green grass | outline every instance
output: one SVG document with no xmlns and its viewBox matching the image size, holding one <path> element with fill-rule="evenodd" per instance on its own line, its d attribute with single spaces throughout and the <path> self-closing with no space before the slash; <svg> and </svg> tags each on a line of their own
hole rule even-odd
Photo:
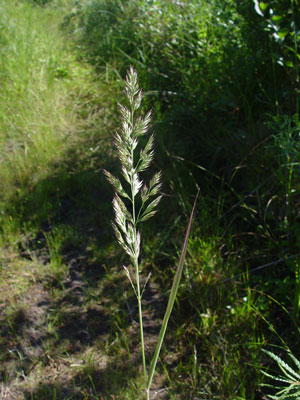
<svg viewBox="0 0 300 400">
<path fill-rule="evenodd" d="M 1 148 L 2 158 L 1 181 L 5 183 L 6 190 L 15 183 L 22 189 L 27 182 L 34 183 L 34 176 L 41 177 L 46 175 L 54 155 L 59 159 L 64 150 L 62 145 L 66 140 L 70 123 L 70 116 L 67 111 L 66 90 L 59 81 L 68 78 L 71 58 L 66 57 L 61 41 L 55 40 L 48 34 L 54 30 L 53 35 L 58 35 L 56 19 L 58 14 L 46 9 L 42 17 L 39 9 L 32 7 L 29 3 L 21 2 L 2 2 L 1 7 L 1 24 L 2 28 L 1 37 L 3 45 L 1 47 L 1 74 L 3 78 L 1 94 Z M 47 24 L 47 30 L 44 29 Z"/>
<path fill-rule="evenodd" d="M 51 2 L 48 7 L 42 8 L 29 2 L 14 2 L 14 7 L 8 0 L 1 3 L 1 37 L 2 43 L 0 72 L 2 79 L 0 118 L 1 180 L 3 189 L 0 194 L 4 210 L 11 198 L 17 203 L 19 198 L 22 204 L 18 204 L 17 212 L 21 218 L 26 218 L 28 198 L 35 198 L 34 208 L 40 207 L 41 219 L 52 213 L 49 201 L 50 193 L 53 208 L 57 208 L 61 197 L 65 195 L 67 186 L 79 184 L 71 181 L 72 175 L 90 167 L 95 160 L 101 144 L 101 120 L 111 113 L 108 106 L 104 111 L 101 95 L 101 82 L 96 82 L 92 70 L 86 64 L 77 62 L 75 56 L 71 51 L 67 40 L 63 41 L 60 26 L 67 7 Z M 79 151 L 79 146 L 87 146 L 87 153 Z M 83 176 L 76 179 L 83 182 L 87 178 Z M 95 121 L 99 122 L 97 127 Z"/>
<path fill-rule="evenodd" d="M 117 155 L 112 145 L 112 138 L 119 123 L 117 104 L 124 101 L 121 79 L 130 64 L 135 64 L 145 95 L 145 108 L 152 108 L 156 143 L 154 170 L 162 169 L 164 185 L 159 217 L 155 217 L 141 230 L 144 239 L 141 257 L 142 278 L 152 271 L 151 284 L 145 292 L 145 323 L 146 361 L 150 361 L 178 259 L 194 194 L 201 188 L 193 233 L 187 250 L 186 264 L 152 387 L 168 399 L 264 399 L 269 392 L 261 383 L 275 383 L 261 373 L 262 368 L 273 377 L 280 374 L 278 367 L 261 349 L 273 344 L 288 347 L 299 360 L 299 256 L 299 228 L 298 103 L 297 36 L 288 16 L 298 25 L 298 16 L 293 12 L 296 2 L 271 0 L 263 17 L 256 12 L 252 1 L 229 2 L 169 1 L 106 1 L 77 2 L 57 0 L 43 2 L 2 0 L 0 6 L 0 160 L 1 248 L 0 265 L 0 397 L 4 399 L 82 399 L 139 399 L 143 384 L 137 323 L 138 314 L 132 289 L 120 267 L 126 260 L 114 242 L 111 227 L 111 190 L 102 173 L 103 167 L 115 174 Z M 275 24 L 290 31 L 283 39 L 277 41 L 270 27 L 270 6 L 282 19 Z M 111 14 L 95 13 L 100 9 L 109 10 Z"/>
</svg>

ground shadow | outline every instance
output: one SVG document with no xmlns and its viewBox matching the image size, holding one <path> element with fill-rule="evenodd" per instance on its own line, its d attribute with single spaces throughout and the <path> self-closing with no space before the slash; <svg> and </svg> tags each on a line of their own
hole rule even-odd
<svg viewBox="0 0 300 400">
<path fill-rule="evenodd" d="M 0 345 L 4 354 L 0 375 L 13 394 L 23 391 L 25 399 L 92 399 L 121 394 L 123 389 L 138 374 L 140 362 L 140 351 L 138 337 L 138 312 L 134 295 L 130 284 L 122 270 L 122 255 L 115 243 L 110 221 L 113 217 L 111 204 L 112 190 L 102 174 L 103 166 L 113 171 L 115 164 L 100 153 L 91 165 L 76 167 L 79 162 L 76 156 L 77 152 L 71 149 L 59 165 L 48 167 L 55 172 L 23 190 L 22 197 L 16 195 L 9 204 L 9 214 L 21 220 L 26 228 L 26 234 L 18 244 L 19 254 L 26 262 L 38 261 L 46 271 L 53 258 L 53 254 L 58 238 L 61 262 L 65 267 L 65 275 L 57 277 L 52 273 L 41 273 L 32 289 L 30 302 L 24 310 L 18 303 L 9 316 L 4 312 L 1 317 L 1 337 Z M 147 285 L 144 300 L 148 310 L 144 317 L 147 352 L 152 348 L 159 330 L 157 319 L 161 318 L 162 302 L 154 285 Z M 23 377 L 19 386 L 14 388 L 11 383 L 20 373 Z M 27 387 L 26 382 L 29 378 L 35 382 Z M 38 370 L 42 371 L 40 377 L 36 376 Z M 69 366 L 79 364 L 76 368 Z"/>
</svg>

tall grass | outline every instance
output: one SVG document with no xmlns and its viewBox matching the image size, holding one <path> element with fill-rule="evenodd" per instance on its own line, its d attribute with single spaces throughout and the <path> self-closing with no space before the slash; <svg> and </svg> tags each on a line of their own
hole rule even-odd
<svg viewBox="0 0 300 400">
<path fill-rule="evenodd" d="M 61 33 L 58 25 L 63 15 L 57 12 L 57 5 L 42 8 L 32 2 L 22 1 L 13 3 L 5 0 L 0 5 L 1 44 L 0 53 L 0 74 L 1 78 L 0 109 L 0 149 L 1 167 L 0 178 L 2 185 L 0 192 L 0 199 L 5 209 L 12 198 L 17 196 L 21 199 L 31 191 L 41 181 L 53 173 L 65 157 L 68 150 L 77 139 L 74 135 L 77 129 L 76 124 L 78 117 L 78 108 L 75 103 L 70 107 L 71 102 L 75 92 L 80 96 L 79 86 L 74 79 L 80 70 L 66 43 L 61 40 Z M 47 187 L 40 193 L 41 205 L 41 210 L 46 207 L 47 198 L 42 201 L 42 197 L 47 197 Z M 26 201 L 24 198 L 14 216 L 21 215 Z M 85 82 L 82 87 L 86 86 Z"/>
<path fill-rule="evenodd" d="M 1 180 L 7 189 L 14 180 L 20 185 L 33 176 L 39 174 L 41 170 L 45 172 L 55 153 L 62 150 L 62 144 L 67 133 L 65 124 L 66 120 L 62 111 L 65 105 L 65 94 L 63 90 L 58 89 L 57 81 L 62 77 L 61 73 L 66 67 L 67 61 L 63 53 L 61 42 L 51 40 L 48 33 L 52 29 L 57 29 L 54 19 L 55 13 L 51 18 L 51 11 L 47 10 L 42 21 L 38 11 L 28 3 L 24 2 L 14 3 L 13 8 L 10 1 L 2 1 L 1 6 L 1 58 L 0 71 L 2 78 L 0 126 L 1 136 L 0 140 L 1 150 Z"/>
<path fill-rule="evenodd" d="M 116 144 L 122 166 L 122 174 L 130 189 L 128 193 L 124 190 L 120 180 L 112 175 L 107 170 L 105 173 L 109 181 L 113 186 L 115 190 L 115 197 L 113 201 L 116 222 L 113 226 L 118 242 L 129 256 L 133 265 L 135 273 L 135 285 L 128 269 L 126 271 L 136 295 L 138 303 L 139 317 L 140 335 L 144 376 L 147 399 L 149 399 L 149 388 L 147 385 L 148 377 L 146 365 L 142 309 L 142 298 L 143 290 L 140 285 L 140 271 L 139 262 L 141 235 L 138 229 L 138 225 L 155 214 L 155 208 L 158 204 L 162 196 L 156 196 L 160 189 L 161 185 L 161 173 L 155 174 L 151 180 L 148 186 L 140 180 L 140 174 L 148 168 L 153 158 L 153 146 L 154 138 L 152 134 L 145 147 L 138 152 L 137 147 L 139 143 L 139 138 L 145 134 L 149 130 L 150 116 L 150 112 L 143 118 L 136 118 L 136 112 L 140 107 L 142 98 L 142 94 L 139 88 L 137 78 L 135 71 L 131 69 L 127 77 L 125 90 L 127 99 L 129 103 L 129 108 L 120 105 L 122 116 L 122 128 L 121 133 L 116 135 Z M 131 213 L 120 197 L 130 200 Z M 141 204 L 138 205 L 137 198 L 138 193 L 139 195 Z M 154 196 L 154 200 L 149 203 L 149 199 Z"/>
<path fill-rule="evenodd" d="M 157 206 L 163 195 L 157 196 L 161 187 L 161 173 L 156 173 L 147 185 L 140 179 L 140 175 L 147 170 L 153 158 L 154 135 L 150 136 L 144 148 L 139 149 L 140 137 L 145 135 L 149 129 L 150 117 L 151 113 L 147 113 L 145 117 L 137 117 L 136 112 L 140 107 L 142 99 L 142 93 L 138 85 L 137 74 L 131 66 L 126 79 L 125 91 L 129 107 L 120 106 L 122 117 L 122 131 L 116 135 L 115 141 L 122 167 L 122 175 L 129 189 L 125 190 L 120 180 L 107 171 L 105 171 L 108 180 L 114 188 L 115 192 L 113 203 L 116 224 L 112 224 L 119 243 L 130 258 L 135 272 L 135 282 L 132 278 L 128 268 L 124 267 L 138 301 L 140 335 L 145 392 L 147 400 L 150 400 L 150 389 L 170 316 L 174 305 L 182 273 L 193 216 L 197 199 L 196 197 L 190 218 L 179 263 L 175 274 L 166 311 L 162 324 L 155 351 L 148 372 L 146 365 L 142 305 L 142 298 L 148 279 L 141 290 L 141 284 L 139 260 L 141 245 L 141 237 L 138 227 L 140 223 L 145 221 L 155 215 Z M 121 198 L 129 200 L 130 211 Z"/>
<path fill-rule="evenodd" d="M 67 191 L 74 192 L 76 186 L 84 185 L 84 178 L 78 179 L 74 175 L 74 171 L 86 169 L 94 163 L 99 147 L 101 128 L 104 125 L 101 104 L 100 84 L 94 80 L 91 68 L 83 63 L 79 63 L 71 49 L 70 42 L 64 39 L 61 29 L 64 13 L 70 6 L 66 2 L 54 1 L 43 7 L 34 2 L 22 1 L 13 3 L 5 0 L 0 5 L 1 44 L 0 49 L 0 70 L 1 82 L 0 105 L 0 156 L 1 164 L 0 179 L 2 183 L 0 196 L 3 212 L 2 228 L 7 231 L 15 229 L 18 224 L 25 224 L 28 217 L 33 222 L 33 215 L 38 215 L 45 221 L 49 220 L 51 214 L 59 212 L 60 199 Z M 87 143 L 86 152 L 83 148 L 82 142 Z M 95 129 L 95 120 L 100 121 Z M 110 112 L 108 106 L 104 112 Z"/>
<path fill-rule="evenodd" d="M 224 265 L 220 280 L 230 281 L 231 272 L 226 270 L 227 260 L 231 260 L 233 276 L 250 278 L 240 284 L 245 290 L 258 288 L 267 295 L 257 301 L 264 312 L 264 318 L 271 320 L 283 328 L 274 302 L 269 310 L 268 296 L 274 296 L 278 302 L 291 309 L 290 315 L 295 319 L 299 309 L 299 289 L 298 264 L 299 242 L 298 161 L 293 157 L 297 154 L 299 126 L 298 122 L 299 84 L 298 70 L 299 48 L 298 28 L 299 20 L 294 1 L 240 2 L 204 1 L 126 1 L 94 0 L 78 10 L 73 22 L 76 27 L 74 34 L 91 62 L 99 68 L 124 74 L 129 64 L 134 64 L 146 94 L 146 103 L 154 104 L 159 157 L 157 163 L 164 171 L 167 183 L 177 192 L 178 207 L 177 212 L 167 206 L 165 214 L 169 212 L 174 220 L 172 236 L 168 227 L 161 235 L 172 250 L 179 244 L 179 232 L 184 230 L 177 218 L 182 208 L 187 209 L 190 193 L 198 184 L 203 188 L 202 209 L 207 218 L 200 221 L 209 233 L 217 226 L 220 230 L 212 241 L 219 244 Z M 213 279 L 210 274 L 203 274 L 198 265 L 203 250 L 200 246 L 196 255 L 195 276 L 203 276 L 204 281 Z M 171 251 L 164 253 L 168 261 L 157 251 L 153 263 L 161 262 L 170 265 Z M 156 273 L 163 283 L 171 273 L 157 269 Z M 221 307 L 223 293 L 231 290 L 223 288 L 216 303 Z M 250 305 L 243 316 L 252 318 Z M 206 307 L 200 300 L 195 299 L 196 307 Z M 207 241 L 204 246 L 213 259 L 212 252 Z M 186 303 L 192 294 L 186 287 Z M 187 272 L 187 286 L 192 284 Z M 242 296 L 238 290 L 236 300 Z"/>
<path fill-rule="evenodd" d="M 98 363 L 90 363 L 74 383 L 86 392 L 86 398 L 100 397 L 136 398 L 132 391 L 138 384 L 135 365 L 130 367 L 128 356 L 136 342 L 129 333 L 126 307 L 131 308 L 131 298 L 121 296 L 128 289 L 121 274 L 110 266 L 121 262 L 112 244 L 101 247 L 103 238 L 110 237 L 109 230 L 100 224 L 110 208 L 98 170 L 115 159 L 110 140 L 117 118 L 113 107 L 109 110 L 105 103 L 116 104 L 120 93 L 115 90 L 130 64 L 134 65 L 145 93 L 142 110 L 152 104 L 156 134 L 155 165 L 164 171 L 164 189 L 167 194 L 161 201 L 159 218 L 149 220 L 143 227 L 143 272 L 151 268 L 153 279 L 164 293 L 168 292 L 174 264 L 180 256 L 186 218 L 191 207 L 191 194 L 201 187 L 201 214 L 187 250 L 189 255 L 179 288 L 180 302 L 175 302 L 171 323 L 164 339 L 159 365 L 169 383 L 170 398 L 251 399 L 265 397 L 258 385 L 262 378 L 259 363 L 271 363 L 258 349 L 268 343 L 277 343 L 280 333 L 297 357 L 299 304 L 299 129 L 298 16 L 295 1 L 225 1 L 95 0 L 86 2 L 44 1 L 3 1 L 0 5 L 0 73 L 2 85 L 0 96 L 1 220 L 2 240 L 19 244 L 17 251 L 3 249 L 3 261 L 0 267 L 3 284 L 2 298 L 12 299 L 12 309 L 22 309 L 22 297 L 42 282 L 56 308 L 50 310 L 49 330 L 50 341 L 44 348 L 56 362 L 71 349 L 62 342 L 58 354 L 51 343 L 58 343 L 66 313 L 60 313 L 58 298 L 71 302 L 65 289 L 69 266 L 65 264 L 69 251 L 84 252 L 83 268 L 102 265 L 107 273 L 99 283 L 86 274 L 91 287 L 85 287 L 80 314 L 84 316 L 93 302 L 107 304 L 106 321 L 119 329 L 108 334 L 105 349 L 110 364 L 113 354 L 120 369 L 112 362 L 110 367 L 97 378 Z M 34 244 L 15 234 L 19 226 L 35 219 L 35 215 L 42 215 L 37 224 L 38 235 Z M 58 28 L 65 12 L 69 13 L 63 23 L 65 27 L 69 24 L 69 44 L 75 38 L 74 48 L 81 62 L 90 61 L 94 67 L 78 64 Z M 64 399 L 64 391 L 50 385 L 33 390 L 38 399 L 53 397 Z M 22 312 L 11 312 L 8 321 L 15 330 L 12 336 L 18 344 L 25 338 L 17 335 Z M 88 331 L 98 336 L 98 318 L 86 318 Z M 5 350 L 6 360 L 0 374 L 10 381 L 5 371 L 13 355 Z M 42 263 L 32 251 L 32 245 L 46 250 Z M 90 351 L 98 358 L 102 338 Z M 57 226 L 53 214 L 60 216 L 62 224 Z M 11 343 L 8 332 L 2 348 Z M 35 234 L 27 224 L 28 237 Z M 98 220 L 98 209 L 106 210 Z M 71 225 L 65 231 L 63 225 L 67 221 Z M 254 5 L 265 8 L 257 13 Z M 72 225 L 79 218 L 82 225 Z M 77 359 L 86 357 L 79 351 Z M 34 359 L 29 361 L 35 372 Z M 25 361 L 13 361 L 19 366 Z"/>
</svg>

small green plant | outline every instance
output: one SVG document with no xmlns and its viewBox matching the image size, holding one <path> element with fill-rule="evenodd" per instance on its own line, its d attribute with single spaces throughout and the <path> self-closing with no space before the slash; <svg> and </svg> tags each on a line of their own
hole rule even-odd
<svg viewBox="0 0 300 400">
<path fill-rule="evenodd" d="M 151 114 L 149 111 L 145 117 L 136 116 L 136 112 L 140 107 L 142 99 L 142 92 L 139 87 L 136 71 L 131 67 L 126 79 L 125 93 L 129 104 L 129 109 L 120 104 L 120 109 L 122 116 L 122 127 L 121 132 L 116 134 L 115 141 L 122 167 L 122 175 L 127 184 L 128 190 L 125 189 L 120 180 L 105 170 L 106 177 L 115 189 L 115 196 L 113 200 L 113 206 L 115 214 L 115 222 L 113 226 L 118 242 L 130 258 L 135 270 L 135 280 L 131 275 L 128 268 L 124 267 L 138 301 L 140 335 L 146 399 L 150 399 L 150 389 L 168 322 L 175 300 L 182 272 L 192 220 L 197 198 L 196 198 L 189 222 L 180 259 L 174 279 L 157 344 L 149 369 L 147 371 L 144 340 L 142 306 L 142 298 L 147 282 L 141 290 L 139 261 L 141 237 L 138 228 L 140 224 L 153 216 L 157 212 L 156 208 L 162 197 L 159 193 L 161 186 L 161 172 L 155 173 L 147 186 L 140 178 L 140 174 L 148 168 L 153 158 L 154 150 L 153 151 L 154 137 L 152 133 L 144 148 L 140 148 L 138 139 L 148 132 Z M 122 197 L 129 203 L 129 207 L 123 202 Z"/>
<path fill-rule="evenodd" d="M 261 386 L 267 387 L 273 389 L 277 391 L 274 395 L 268 395 L 268 399 L 281 400 L 290 400 L 295 398 L 298 399 L 300 398 L 300 363 L 298 359 L 288 350 L 288 354 L 291 359 L 295 365 L 295 367 L 292 367 L 272 352 L 266 350 L 262 350 L 275 361 L 283 373 L 283 375 L 272 375 L 264 371 L 262 371 L 263 374 L 277 382 L 277 384 L 261 384 Z"/>
</svg>

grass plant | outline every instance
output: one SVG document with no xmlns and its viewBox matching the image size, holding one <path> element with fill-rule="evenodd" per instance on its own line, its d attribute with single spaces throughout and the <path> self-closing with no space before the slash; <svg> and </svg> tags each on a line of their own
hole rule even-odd
<svg viewBox="0 0 300 400">
<path fill-rule="evenodd" d="M 269 389 L 267 391 L 275 391 L 275 394 L 268 394 L 268 399 L 279 400 L 288 400 L 295 399 L 299 398 L 300 394 L 300 363 L 298 359 L 293 355 L 291 351 L 287 351 L 288 356 L 293 363 L 292 365 L 284 361 L 283 359 L 272 352 L 271 351 L 263 350 L 270 358 L 274 360 L 281 371 L 282 375 L 276 375 L 270 373 L 263 370 L 262 373 L 267 377 L 271 379 L 275 383 L 264 383 L 260 385 Z"/>
<path fill-rule="evenodd" d="M 66 130 L 67 118 L 66 113 L 62 112 L 63 106 L 66 102 L 65 92 L 61 89 L 59 81 L 64 76 L 58 71 L 63 71 L 67 74 L 67 64 L 69 60 L 63 55 L 64 51 L 60 41 L 51 41 L 44 28 L 46 21 L 49 29 L 54 28 L 56 15 L 51 9 L 46 10 L 42 21 L 38 9 L 27 2 L 15 2 L 3 1 L 1 5 L 1 61 L 0 68 L 2 80 L 0 119 L 1 133 L 0 141 L 1 145 L 1 179 L 9 189 L 15 180 L 21 188 L 25 186 L 27 180 L 34 175 L 33 166 L 34 164 L 40 173 L 46 173 L 52 160 L 54 150 L 61 151 L 61 145 L 67 134 Z M 51 113 L 52 119 L 47 118 Z"/>
<path fill-rule="evenodd" d="M 1 0 L 0 5 L 0 161 L 0 246 L 0 399 L 71 400 L 131 400 L 144 397 L 154 371 L 151 398 L 156 387 L 164 386 L 169 399 L 238 400 L 263 399 L 297 383 L 278 382 L 278 390 L 258 385 L 269 378 L 260 373 L 262 364 L 273 377 L 278 377 L 274 358 L 260 350 L 272 343 L 289 347 L 299 361 L 299 214 L 299 15 L 296 0 L 239 1 L 161 0 L 96 0 L 86 1 L 52 0 Z M 118 161 L 110 135 L 119 125 L 118 101 L 125 74 L 130 64 L 134 65 L 144 92 L 142 105 L 133 113 L 142 115 L 151 103 L 155 133 L 155 169 L 164 171 L 164 196 L 160 199 L 160 217 L 146 220 L 157 208 L 147 209 L 160 196 L 159 183 L 155 186 L 157 194 L 142 202 L 151 189 L 142 185 L 133 199 L 132 189 L 149 176 L 149 171 L 139 171 L 131 186 L 122 175 L 122 186 L 130 199 L 117 193 L 133 220 L 133 200 L 136 219 L 136 230 L 130 228 L 125 209 L 125 224 L 132 248 L 126 240 L 123 217 L 115 223 L 127 252 L 134 254 L 133 240 L 140 230 L 144 239 L 139 258 L 134 257 L 127 269 L 132 274 L 134 262 L 138 262 L 145 348 L 146 375 L 140 364 L 140 341 L 136 332 L 138 309 L 134 291 L 119 266 L 126 256 L 111 236 L 110 225 L 112 214 L 109 190 L 102 172 L 104 167 L 113 172 Z M 202 190 L 199 202 L 200 210 L 187 250 L 188 255 L 178 292 L 179 301 L 175 301 L 156 368 L 150 357 L 161 322 L 160 305 L 166 303 L 174 273 L 174 264 L 179 258 L 194 193 L 200 185 Z M 151 163 L 153 144 L 146 134 L 136 137 L 132 166 L 136 167 L 142 154 Z M 136 275 L 133 271 L 131 281 L 137 293 Z M 151 270 L 152 276 L 145 288 L 145 278 Z M 115 211 L 122 204 L 115 197 Z M 126 155 L 122 161 L 130 169 Z M 290 396 L 292 390 L 277 395 Z M 145 117 L 134 121 L 143 124 Z"/>
<path fill-rule="evenodd" d="M 115 141 L 122 167 L 122 175 L 129 188 L 128 192 L 124 189 L 120 180 L 107 171 L 105 173 L 108 180 L 115 189 L 115 195 L 113 203 L 116 224 L 113 225 L 116 237 L 120 245 L 130 258 L 135 271 L 135 279 L 131 275 L 128 268 L 124 267 L 125 271 L 135 293 L 138 303 L 141 349 L 146 399 L 150 399 L 150 390 L 161 348 L 164 338 L 169 318 L 176 298 L 183 267 L 197 196 L 192 210 L 178 267 L 175 274 L 169 299 L 155 351 L 150 364 L 149 371 L 147 371 L 144 338 L 142 303 L 142 297 L 148 282 L 148 278 L 141 290 L 141 284 L 139 260 L 141 246 L 141 237 L 138 227 L 140 223 L 149 219 L 157 212 L 156 208 L 163 195 L 158 195 L 161 187 L 161 172 L 156 173 L 150 181 L 148 187 L 140 178 L 140 174 L 148 168 L 153 158 L 154 153 L 153 149 L 154 141 L 153 133 L 149 138 L 144 148 L 138 149 L 139 138 L 148 132 L 150 120 L 150 112 L 144 117 L 136 117 L 136 112 L 140 107 L 142 99 L 142 93 L 139 87 L 136 71 L 131 67 L 126 79 L 125 93 L 129 104 L 129 108 L 120 105 L 122 117 L 122 132 L 116 134 Z M 119 197 L 129 200 L 130 208 Z M 140 198 L 138 204 L 137 194 Z"/>
</svg>

